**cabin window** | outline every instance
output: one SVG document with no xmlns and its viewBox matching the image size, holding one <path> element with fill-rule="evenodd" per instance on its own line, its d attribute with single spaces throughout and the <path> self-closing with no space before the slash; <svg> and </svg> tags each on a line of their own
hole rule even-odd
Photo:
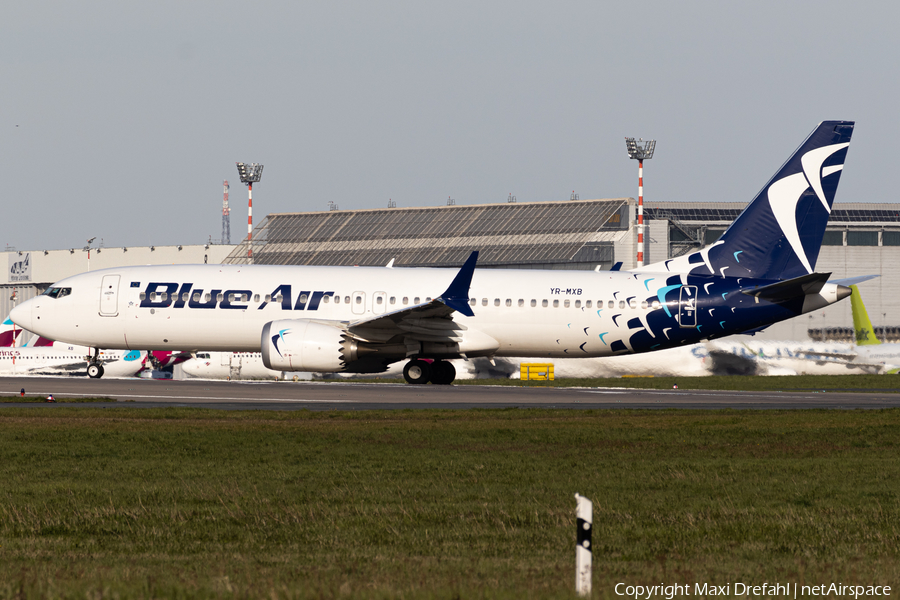
<svg viewBox="0 0 900 600">
<path fill-rule="evenodd" d="M 301 294 L 298 300 L 299 305 L 300 304 L 306 304 L 308 300 L 308 294 L 303 293 L 305 294 Z M 359 303 L 358 300 L 357 303 Z"/>
<path fill-rule="evenodd" d="M 155 292 L 151 292 L 150 296 L 150 300 L 152 301 L 156 301 L 157 299 L 157 293 Z"/>
<path fill-rule="evenodd" d="M 554 308 L 558 308 L 559 306 L 559 301 L 558 299 L 554 299 L 553 302 L 553 306 Z"/>
<path fill-rule="evenodd" d="M 643 302 L 642 300 L 641 307 L 643 309 L 647 309 L 648 307 L 649 306 L 647 301 L 645 299 Z"/>
<path fill-rule="evenodd" d="M 393 305 L 396 303 L 396 297 L 391 296 L 389 302 L 392 306 Z"/>
<path fill-rule="evenodd" d="M 506 299 L 505 303 L 507 307 L 511 307 L 512 305 L 512 300 L 510 299 Z"/>
<path fill-rule="evenodd" d="M 416 304 L 416 305 L 420 303 L 420 297 L 414 297 L 414 304 Z"/>
<path fill-rule="evenodd" d="M 430 297 L 426 297 L 426 302 L 430 303 L 432 300 L 432 298 Z"/>
<path fill-rule="evenodd" d="M 235 295 L 234 293 L 230 293 L 229 295 L 228 293 L 228 301 L 229 303 L 233 303 L 235 300 Z"/>
<path fill-rule="evenodd" d="M 624 309 L 625 307 L 625 302 L 626 301 L 623 300 L 619 301 L 619 307 L 620 309 Z"/>
<path fill-rule="evenodd" d="M 188 292 L 183 292 L 181 296 L 181 301 L 183 302 L 187 302 L 189 296 Z"/>
<path fill-rule="evenodd" d="M 569 308 L 570 306 L 570 301 L 571 300 L 568 299 L 564 300 L 564 306 L 565 308 Z"/>
<path fill-rule="evenodd" d="M 350 296 L 345 296 L 344 299 L 344 303 L 346 304 L 350 304 Z"/>
<path fill-rule="evenodd" d="M 383 304 L 383 297 L 381 296 L 376 296 L 376 304 L 379 305 Z"/>
<path fill-rule="evenodd" d="M 323 303 L 327 304 L 328 303 L 330 302 L 330 296 L 326 295 L 322 298 Z"/>
<path fill-rule="evenodd" d="M 611 308 L 615 308 L 615 304 L 613 300 L 609 300 L 608 303 L 608 308 L 613 309 Z"/>
<path fill-rule="evenodd" d="M 144 300 L 146 299 L 146 294 L 145 292 L 141 292 L 139 296 L 139 299 L 143 301 Z"/>
<path fill-rule="evenodd" d="M 407 305 L 408 303 L 408 297 L 403 297 L 402 299 L 402 303 L 403 305 Z"/>
<path fill-rule="evenodd" d="M 587 300 L 586 302 L 585 300 L 585 307 L 587 308 L 591 308 L 592 304 L 592 302 L 591 300 Z"/>
<path fill-rule="evenodd" d="M 476 306 L 477 304 L 477 299 L 475 298 L 470 298 L 469 303 L 472 306 Z"/>
<path fill-rule="evenodd" d="M 211 293 L 209 292 L 208 291 L 205 295 L 205 302 L 207 302 L 207 303 L 211 301 Z"/>
<path fill-rule="evenodd" d="M 658 301 L 653 301 L 651 305 L 653 309 L 659 309 L 661 306 L 660 302 Z"/>
<path fill-rule="evenodd" d="M 334 296 L 334 300 L 335 304 L 340 304 L 341 300 L 341 298 L 339 295 L 335 295 L 337 296 Z"/>
<path fill-rule="evenodd" d="M 361 304 L 362 302 L 362 297 L 361 295 L 357 295 L 354 300 L 357 305 Z M 303 298 L 303 296 L 300 297 Z"/>
<path fill-rule="evenodd" d="M 581 302 L 580 300 L 576 300 L 575 302 L 575 306 L 576 308 L 580 308 L 581 306 Z"/>
<path fill-rule="evenodd" d="M 482 301 L 482 306 L 487 306 L 488 304 L 488 300 L 487 298 L 483 298 Z"/>
<path fill-rule="evenodd" d="M 200 300 L 201 295 L 199 292 L 195 292 L 192 297 L 192 300 L 195 302 L 199 302 Z M 268 300 L 268 295 L 267 297 L 267 302 Z"/>
<path fill-rule="evenodd" d="M 224 299 L 224 294 L 220 292 L 221 293 L 218 293 L 216 298 L 218 302 L 222 302 Z"/>
<path fill-rule="evenodd" d="M 501 302 L 499 298 L 495 298 L 494 301 L 494 306 L 500 306 Z"/>
<path fill-rule="evenodd" d="M 628 302 L 629 307 L 633 309 L 636 308 L 637 304 L 635 299 L 630 299 Z"/>
<path fill-rule="evenodd" d="M 548 301 L 547 299 L 543 299 L 541 305 L 546 308 L 547 306 L 548 308 Z"/>
<path fill-rule="evenodd" d="M 524 307 L 525 303 L 524 299 L 519 299 L 517 304 L 519 308 L 520 307 Z"/>
<path fill-rule="evenodd" d="M 254 303 L 259 303 L 260 299 L 260 295 L 259 294 L 255 294 L 253 299 Z"/>
<path fill-rule="evenodd" d="M 531 307 L 535 307 L 537 306 L 537 302 L 536 299 L 531 299 L 530 304 Z"/>
</svg>

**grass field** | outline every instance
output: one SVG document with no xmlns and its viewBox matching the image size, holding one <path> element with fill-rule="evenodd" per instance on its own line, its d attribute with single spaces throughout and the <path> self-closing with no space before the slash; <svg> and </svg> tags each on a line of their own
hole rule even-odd
<svg viewBox="0 0 900 600">
<path fill-rule="evenodd" d="M 0 408 L 0 598 L 483 598 L 574 598 L 574 492 L 594 500 L 594 598 L 616 598 L 614 584 L 780 582 L 900 585 L 900 411 L 606 411 L 510 410 L 341 412 L 219 412 L 195 409 L 70 408 L 40 409 Z"/>
</svg>

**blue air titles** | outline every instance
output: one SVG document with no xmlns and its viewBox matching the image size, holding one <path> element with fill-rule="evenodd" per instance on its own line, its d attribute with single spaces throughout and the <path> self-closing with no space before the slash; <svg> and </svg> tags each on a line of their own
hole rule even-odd
<svg viewBox="0 0 900 600">
<path fill-rule="evenodd" d="M 186 307 L 193 309 L 249 309 L 253 291 L 245 289 L 211 289 L 207 291 L 202 288 L 194 288 L 192 283 L 150 282 L 141 295 L 140 308 L 173 308 L 178 309 Z M 291 285 L 284 284 L 275 288 L 258 307 L 259 311 L 269 304 L 280 304 L 282 310 L 317 310 L 324 297 L 333 297 L 334 291 L 315 291 L 303 290 L 298 293 L 294 304 Z"/>
</svg>

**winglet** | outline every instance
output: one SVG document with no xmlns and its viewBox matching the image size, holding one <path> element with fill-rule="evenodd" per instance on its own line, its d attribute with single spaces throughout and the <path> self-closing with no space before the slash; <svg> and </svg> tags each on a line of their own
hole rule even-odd
<svg viewBox="0 0 900 600">
<path fill-rule="evenodd" d="M 466 316 L 475 316 L 469 304 L 469 289 L 479 253 L 478 251 L 473 251 L 459 271 L 445 292 L 437 299 L 449 307 Z"/>
</svg>

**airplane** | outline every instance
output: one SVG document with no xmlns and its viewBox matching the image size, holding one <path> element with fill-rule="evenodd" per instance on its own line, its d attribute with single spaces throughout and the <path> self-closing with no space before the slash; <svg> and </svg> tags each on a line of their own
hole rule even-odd
<svg viewBox="0 0 900 600">
<path fill-rule="evenodd" d="M 182 365 L 182 371 L 192 377 L 211 379 L 281 379 L 283 372 L 269 369 L 263 364 L 261 352 L 197 352 L 195 357 L 185 361 Z"/>
<path fill-rule="evenodd" d="M 900 343 L 883 343 L 877 338 L 857 286 L 851 284 L 851 308 L 856 342 L 852 349 L 845 352 L 817 353 L 835 359 L 843 359 L 848 368 L 856 367 L 861 368 L 871 373 L 900 374 Z"/>
<path fill-rule="evenodd" d="M 828 281 L 830 273 L 816 273 L 814 269 L 853 131 L 853 121 L 825 121 L 819 124 L 715 243 L 685 255 L 628 271 L 476 270 L 478 251 L 473 251 L 460 269 L 254 265 L 167 265 L 111 268 L 72 276 L 54 284 L 43 294 L 17 305 L 10 316 L 16 324 L 46 337 L 95 347 L 156 350 L 261 352 L 266 368 L 278 371 L 378 373 L 405 358 L 404 379 L 411 384 L 451 384 L 457 374 L 448 359 L 483 357 L 603 357 L 655 351 L 764 329 L 772 324 L 833 304 L 849 296 L 852 280 Z"/>
<path fill-rule="evenodd" d="M 82 375 L 86 372 L 92 378 L 101 377 L 105 374 L 115 377 L 131 377 L 143 369 L 146 353 L 136 350 L 101 350 L 96 355 L 96 362 L 90 364 L 85 357 L 91 354 L 91 349 L 83 346 L 62 344 L 56 344 L 50 346 L 7 348 L 0 349 L 0 374 L 5 375 L 40 374 L 77 374 Z"/>
<path fill-rule="evenodd" d="M 0 347 L 14 347 L 18 345 L 20 335 L 22 334 L 22 329 L 16 326 L 8 316 L 0 325 Z"/>
</svg>

